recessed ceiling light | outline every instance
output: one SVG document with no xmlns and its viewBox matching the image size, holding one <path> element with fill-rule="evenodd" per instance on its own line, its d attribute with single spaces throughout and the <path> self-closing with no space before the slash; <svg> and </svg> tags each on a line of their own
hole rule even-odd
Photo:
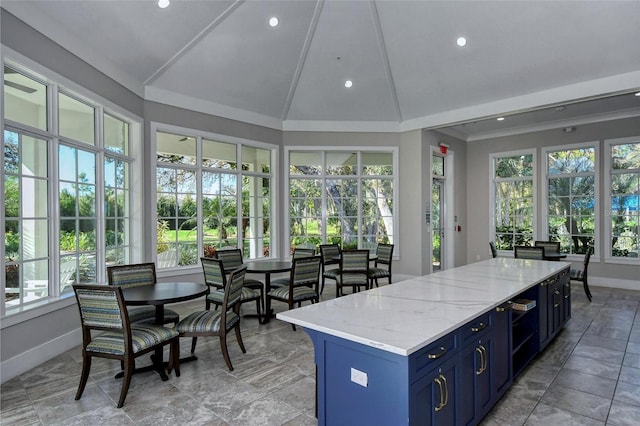
<svg viewBox="0 0 640 426">
<path fill-rule="evenodd" d="M 344 86 L 347 88 L 351 88 L 353 84 L 354 83 L 350 80 L 346 80 Z"/>
<path fill-rule="evenodd" d="M 271 27 L 275 27 L 278 26 L 279 22 L 279 19 L 276 17 L 271 17 L 269 20 L 269 24 Z"/>
<path fill-rule="evenodd" d="M 503 121 L 506 119 L 503 117 L 499 117 L 498 116 L 497 121 Z"/>
<path fill-rule="evenodd" d="M 640 97 L 640 92 L 638 92 L 636 93 L 635 94 L 636 97 Z"/>
<path fill-rule="evenodd" d="M 563 131 L 563 132 L 567 133 L 571 133 L 575 131 L 576 129 L 576 127 L 572 126 L 570 127 L 566 127 L 562 129 Z"/>
<path fill-rule="evenodd" d="M 170 4 L 170 0 L 158 0 L 157 5 L 159 6 L 157 7 L 163 8 L 163 9 L 168 7 Z"/>
<path fill-rule="evenodd" d="M 563 106 L 559 106 L 554 109 L 558 112 L 561 112 L 565 110 L 565 107 Z"/>
<path fill-rule="evenodd" d="M 467 39 L 464 37 L 459 37 L 456 41 L 456 42 L 459 47 L 463 47 L 466 46 L 467 42 Z"/>
</svg>

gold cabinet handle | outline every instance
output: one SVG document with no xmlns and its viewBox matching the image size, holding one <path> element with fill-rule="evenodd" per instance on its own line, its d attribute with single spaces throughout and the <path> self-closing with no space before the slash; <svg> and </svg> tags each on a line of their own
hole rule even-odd
<svg viewBox="0 0 640 426">
<path fill-rule="evenodd" d="M 444 395 L 444 403 L 443 407 L 447 405 L 448 403 L 448 385 L 447 380 L 445 376 L 441 374 L 440 376 L 443 382 L 444 390 L 445 390 Z"/>
<path fill-rule="evenodd" d="M 476 375 L 478 375 L 482 374 L 483 370 L 484 358 L 484 356 L 481 349 L 481 346 L 479 346 L 475 348 L 475 350 L 480 356 L 480 365 L 478 369 L 478 370 L 475 371 Z"/>
<path fill-rule="evenodd" d="M 431 359 L 437 359 L 442 357 L 447 351 L 447 349 L 443 346 L 442 346 L 439 348 L 440 352 L 435 354 L 432 353 L 428 354 L 428 358 Z"/>
<path fill-rule="evenodd" d="M 440 402 L 434 409 L 435 413 L 441 410 L 445 406 L 443 397 L 444 395 L 444 391 L 442 382 L 439 378 L 435 378 L 434 381 L 438 385 L 440 393 Z M 439 376 L 442 377 L 442 375 Z"/>
<path fill-rule="evenodd" d="M 477 325 L 479 326 L 475 326 L 471 327 L 471 331 L 474 332 L 478 332 L 486 328 L 486 324 L 483 322 L 481 322 Z"/>
</svg>

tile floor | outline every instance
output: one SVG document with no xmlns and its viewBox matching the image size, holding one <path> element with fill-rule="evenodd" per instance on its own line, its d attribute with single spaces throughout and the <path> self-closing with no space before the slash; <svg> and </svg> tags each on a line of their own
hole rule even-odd
<svg viewBox="0 0 640 426">
<path fill-rule="evenodd" d="M 217 338 L 200 338 L 197 347 L 198 361 L 182 365 L 180 377 L 171 376 L 169 381 L 163 383 L 154 372 L 134 376 L 124 407 L 115 408 L 122 381 L 112 378 L 120 368 L 117 361 L 95 359 L 89 381 L 80 401 L 74 401 L 81 365 L 80 348 L 75 348 L 1 385 L 0 424 L 5 425 L 244 425 L 314 425 L 314 378 L 313 347 L 307 335 L 300 329 L 294 332 L 289 325 L 273 319 L 268 325 L 258 325 L 256 319 L 243 319 L 242 331 L 247 353 L 242 354 L 232 335 L 229 339 L 230 354 L 235 370 L 230 373 L 224 363 Z M 515 382 L 508 392 L 483 421 L 482 425 L 640 425 L 640 314 L 636 317 L 640 301 L 640 291 L 592 287 L 593 303 L 588 302 L 580 286 L 573 288 L 573 317 L 560 334 Z M 198 301 L 172 306 L 181 313 L 200 308 L 203 302 Z M 182 339 L 183 356 L 189 352 L 189 339 Z M 329 298 L 335 291 L 329 285 L 324 294 Z"/>
</svg>

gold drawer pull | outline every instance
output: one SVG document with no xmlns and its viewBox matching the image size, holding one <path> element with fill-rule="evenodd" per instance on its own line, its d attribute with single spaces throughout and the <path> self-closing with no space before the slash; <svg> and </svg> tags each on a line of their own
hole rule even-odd
<svg viewBox="0 0 640 426">
<path fill-rule="evenodd" d="M 484 322 L 480 322 L 478 326 L 471 327 L 471 331 L 474 332 L 478 332 L 486 328 L 486 324 Z"/>
<path fill-rule="evenodd" d="M 439 348 L 440 352 L 436 354 L 431 354 L 433 353 L 428 354 L 428 358 L 431 359 L 437 359 L 441 357 L 446 353 L 447 349 L 443 346 L 442 346 Z"/>
</svg>

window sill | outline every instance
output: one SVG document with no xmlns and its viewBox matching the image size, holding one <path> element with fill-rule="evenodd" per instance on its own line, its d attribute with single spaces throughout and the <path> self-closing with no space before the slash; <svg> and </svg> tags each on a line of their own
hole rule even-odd
<svg viewBox="0 0 640 426">
<path fill-rule="evenodd" d="M 607 257 L 604 259 L 604 263 L 609 264 L 614 264 L 635 265 L 640 265 L 640 258 L 620 257 Z"/>
<path fill-rule="evenodd" d="M 30 304 L 16 307 L 10 307 L 5 310 L 5 315 L 2 319 L 0 329 L 2 329 L 27 321 L 70 306 L 75 305 L 76 301 L 73 293 L 68 293 L 56 298 L 50 298 Z"/>
</svg>

